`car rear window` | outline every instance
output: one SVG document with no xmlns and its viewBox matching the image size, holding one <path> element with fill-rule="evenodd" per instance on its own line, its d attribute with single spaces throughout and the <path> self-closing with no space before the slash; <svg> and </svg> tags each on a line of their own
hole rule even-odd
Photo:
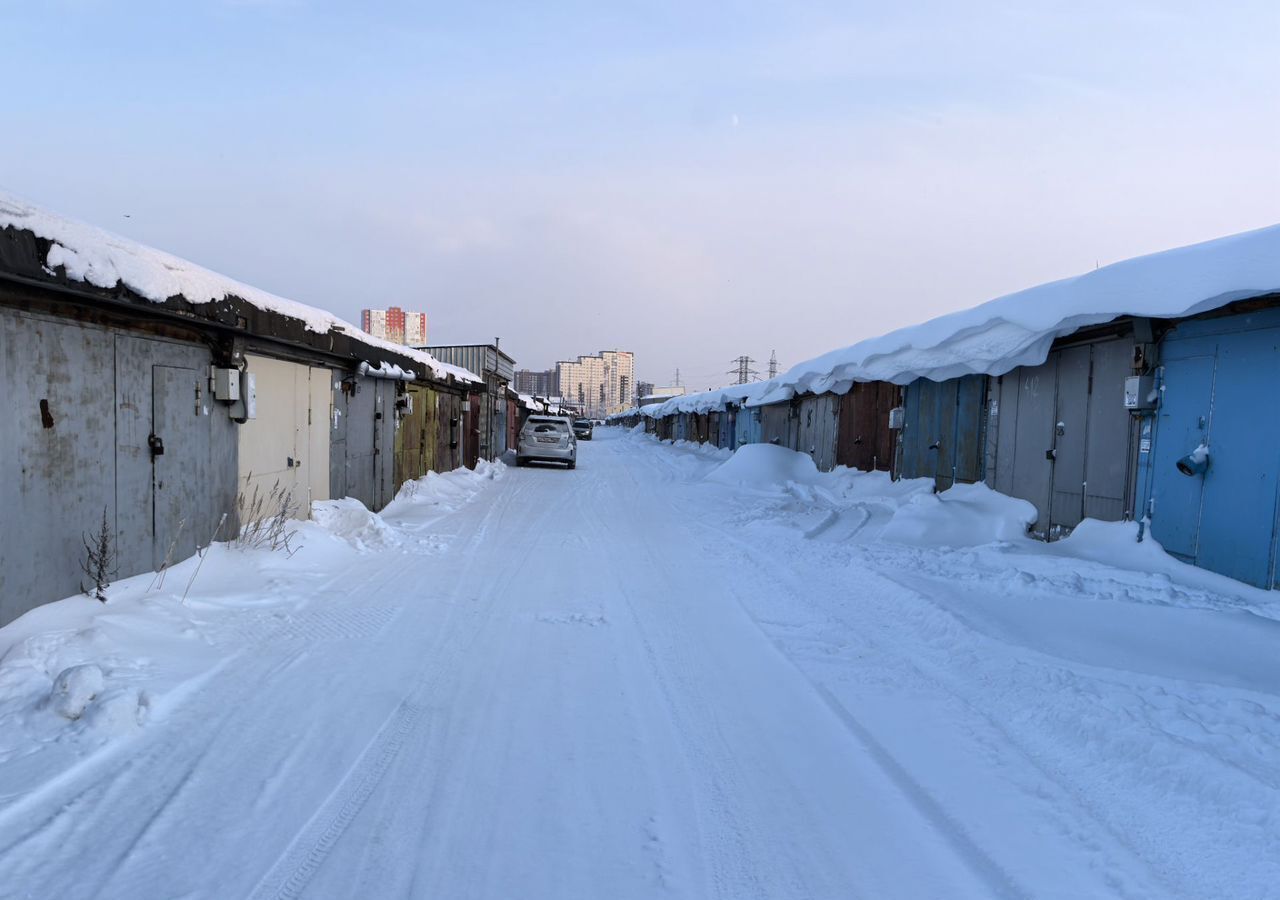
<svg viewBox="0 0 1280 900">
<path fill-rule="evenodd" d="M 534 433 L 545 433 L 564 432 L 568 430 L 567 426 L 564 422 L 544 421 L 532 421 L 526 424 L 525 428 L 531 428 Z"/>
</svg>

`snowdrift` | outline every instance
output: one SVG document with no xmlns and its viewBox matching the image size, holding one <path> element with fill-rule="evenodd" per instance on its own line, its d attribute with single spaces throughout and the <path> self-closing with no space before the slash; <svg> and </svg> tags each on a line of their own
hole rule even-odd
<svg viewBox="0 0 1280 900">
<path fill-rule="evenodd" d="M 784 498 L 783 505 L 759 508 L 784 525 L 792 522 L 809 536 L 823 535 L 833 539 L 881 540 L 896 543 L 938 547 L 968 547 L 1003 541 L 1027 540 L 1026 529 L 1037 518 L 1033 504 L 1001 495 L 982 485 L 959 485 L 941 494 L 934 494 L 931 479 L 893 480 L 884 472 L 865 473 L 843 467 L 821 473 L 808 455 L 773 445 L 752 445 L 741 446 L 728 460 L 704 476 L 705 483 L 730 486 Z"/>
</svg>

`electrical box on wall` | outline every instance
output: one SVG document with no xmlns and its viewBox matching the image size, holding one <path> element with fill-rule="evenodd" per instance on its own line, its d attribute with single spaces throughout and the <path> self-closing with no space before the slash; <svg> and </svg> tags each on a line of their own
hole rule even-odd
<svg viewBox="0 0 1280 900">
<path fill-rule="evenodd" d="M 230 414 L 233 419 L 244 421 L 256 418 L 256 383 L 254 374 L 237 370 L 231 370 L 237 373 L 238 399 L 233 402 L 230 408 Z"/>
<path fill-rule="evenodd" d="M 221 368 L 215 367 L 212 371 L 212 387 L 214 399 L 221 401 L 233 402 L 240 399 L 240 370 L 235 368 Z"/>
<path fill-rule="evenodd" d="M 896 407 L 889 410 L 888 420 L 888 427 L 891 429 L 901 429 L 904 423 L 905 411 L 903 407 Z"/>
<path fill-rule="evenodd" d="M 1157 405 L 1157 395 L 1154 377 L 1150 375 L 1139 375 L 1125 377 L 1124 394 L 1124 405 L 1126 409 L 1136 412 L 1155 409 Z"/>
</svg>

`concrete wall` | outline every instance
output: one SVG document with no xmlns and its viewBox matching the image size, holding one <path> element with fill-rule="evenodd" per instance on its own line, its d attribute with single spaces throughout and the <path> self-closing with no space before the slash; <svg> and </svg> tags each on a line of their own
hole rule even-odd
<svg viewBox="0 0 1280 900">
<path fill-rule="evenodd" d="M 180 339 L 39 314 L 0 309 L 0 384 L 12 415 L 0 433 L 0 455 L 4 468 L 0 537 L 0 625 L 43 603 L 78 593 L 82 582 L 83 537 L 99 527 L 105 510 L 118 555 L 117 579 L 153 570 L 167 558 L 177 562 L 211 539 L 221 514 L 233 510 L 236 486 L 236 428 L 225 407 L 208 396 L 209 349 Z"/>
</svg>

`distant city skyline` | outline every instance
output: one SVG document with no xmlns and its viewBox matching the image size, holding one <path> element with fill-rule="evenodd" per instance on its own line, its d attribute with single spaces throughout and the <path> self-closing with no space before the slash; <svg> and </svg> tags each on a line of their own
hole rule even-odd
<svg viewBox="0 0 1280 900">
<path fill-rule="evenodd" d="M 1279 218 L 1280 8 L 1273 3 L 905 4 L 655 4 L 637 8 L 577 4 L 339 5 L 314 0 L 104 4 L 56 0 L 3 6 L 7 64 L 30 87 L 7 98 L 0 182 L 17 195 L 358 323 L 361 307 L 386 308 L 408 294 L 430 297 L 432 340 L 472 342 L 498 334 L 523 367 L 551 367 L 566 347 L 629 346 L 650 382 L 667 383 L 678 366 L 691 390 L 711 386 L 740 354 L 763 362 L 775 348 L 784 368 L 833 348 L 1109 262 L 1272 224 Z"/>
</svg>

